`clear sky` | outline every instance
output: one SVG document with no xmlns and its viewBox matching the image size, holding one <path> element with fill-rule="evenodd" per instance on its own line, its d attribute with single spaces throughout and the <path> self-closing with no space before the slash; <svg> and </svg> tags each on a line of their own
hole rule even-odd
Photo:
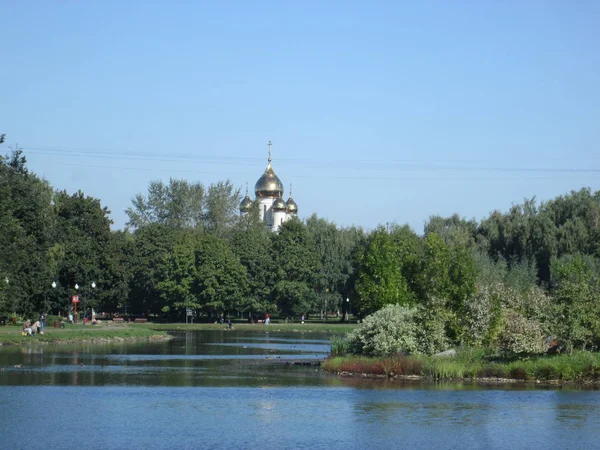
<svg viewBox="0 0 600 450">
<path fill-rule="evenodd" d="M 24 149 L 30 168 L 57 188 L 98 197 L 111 210 L 116 229 L 128 221 L 124 212 L 137 192 L 146 193 L 150 180 L 180 178 L 208 183 L 228 179 L 243 189 L 247 181 L 251 190 L 266 166 L 268 139 L 273 141 L 273 167 L 288 191 L 290 182 L 302 218 L 314 213 L 343 226 L 358 225 L 369 229 L 386 222 L 409 223 L 419 234 L 430 214 L 455 214 L 480 220 L 495 209 L 504 210 L 533 196 L 543 201 L 585 186 L 600 190 L 600 1 L 584 1 L 322 1 L 136 1 L 0 0 L 0 133 L 7 133 L 7 141 L 0 149 L 3 154 L 18 143 Z"/>
</svg>

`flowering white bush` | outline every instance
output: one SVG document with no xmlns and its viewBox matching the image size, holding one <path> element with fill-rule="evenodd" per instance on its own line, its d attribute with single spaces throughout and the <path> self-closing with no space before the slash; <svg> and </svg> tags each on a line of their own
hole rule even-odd
<svg viewBox="0 0 600 450">
<path fill-rule="evenodd" d="M 465 330 L 463 344 L 475 346 L 484 345 L 490 346 L 505 345 L 507 341 L 499 342 L 502 332 L 505 337 L 514 332 L 516 328 L 511 328 L 511 318 L 518 317 L 517 322 L 522 325 L 521 318 L 526 321 L 530 330 L 532 325 L 543 335 L 551 335 L 552 307 L 551 300 L 543 290 L 537 287 L 532 287 L 527 290 L 519 291 L 502 283 L 496 283 L 491 285 L 479 286 L 477 293 L 465 305 L 464 315 L 462 319 Z"/>
<path fill-rule="evenodd" d="M 417 326 L 415 320 L 418 309 L 397 305 L 389 305 L 365 318 L 362 324 L 351 333 L 348 338 L 351 353 L 369 356 L 386 356 L 400 353 L 407 354 L 419 353 L 417 337 Z"/>
<path fill-rule="evenodd" d="M 546 349 L 544 343 L 544 336 L 540 324 L 536 320 L 526 318 L 521 314 L 513 310 L 506 310 L 503 315 L 503 326 L 499 338 L 499 350 L 517 355 L 543 353 Z"/>
</svg>

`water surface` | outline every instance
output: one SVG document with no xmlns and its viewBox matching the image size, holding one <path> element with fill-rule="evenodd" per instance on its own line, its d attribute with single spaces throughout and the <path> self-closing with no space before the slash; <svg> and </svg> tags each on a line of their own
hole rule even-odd
<svg viewBox="0 0 600 450">
<path fill-rule="evenodd" d="M 180 332 L 169 342 L 29 346 L 1 349 L 0 357 L 0 416 L 2 449 L 32 448 L 32 443 L 43 443 L 42 448 L 217 448 L 342 448 L 346 449 L 379 448 L 559 448 L 590 449 L 600 447 L 600 392 L 572 389 L 540 389 L 530 386 L 503 386 L 443 385 L 346 379 L 324 373 L 316 366 L 296 365 L 324 358 L 328 350 L 328 335 L 313 333 L 252 333 L 221 332 Z"/>
</svg>

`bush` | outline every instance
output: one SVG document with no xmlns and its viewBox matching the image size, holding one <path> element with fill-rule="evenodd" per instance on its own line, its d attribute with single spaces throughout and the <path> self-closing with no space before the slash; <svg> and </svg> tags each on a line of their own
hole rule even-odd
<svg viewBox="0 0 600 450">
<path fill-rule="evenodd" d="M 365 318 L 362 324 L 349 335 L 348 342 L 350 353 L 367 356 L 387 356 L 399 354 L 411 354 L 420 353 L 417 338 L 417 326 L 415 320 L 417 309 L 396 305 L 388 305 L 375 313 Z"/>
<path fill-rule="evenodd" d="M 528 319 L 519 313 L 513 310 L 506 310 L 504 316 L 503 327 L 499 337 L 499 349 L 507 354 L 518 355 L 539 354 L 545 352 L 544 337 L 540 324 L 535 319 Z"/>
</svg>

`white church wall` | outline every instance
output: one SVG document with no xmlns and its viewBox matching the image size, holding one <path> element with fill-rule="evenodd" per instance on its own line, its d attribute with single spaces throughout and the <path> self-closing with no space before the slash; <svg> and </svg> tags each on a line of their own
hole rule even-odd
<svg viewBox="0 0 600 450">
<path fill-rule="evenodd" d="M 261 198 L 259 202 L 259 216 L 261 220 L 265 221 L 267 226 L 272 226 L 273 222 L 273 218 L 272 205 L 275 199 L 271 198 Z"/>
</svg>

